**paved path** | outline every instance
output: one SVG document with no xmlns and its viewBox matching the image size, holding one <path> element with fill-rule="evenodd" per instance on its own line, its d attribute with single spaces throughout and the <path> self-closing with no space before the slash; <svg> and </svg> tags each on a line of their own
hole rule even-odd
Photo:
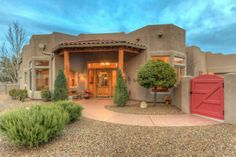
<svg viewBox="0 0 236 157">
<path fill-rule="evenodd" d="M 111 111 L 104 108 L 105 105 L 111 105 L 112 101 L 109 99 L 91 99 L 87 100 L 83 100 L 75 101 L 80 104 L 84 107 L 83 116 L 91 119 L 108 122 L 120 124 L 132 125 L 145 126 L 160 126 L 164 127 L 173 126 L 193 126 L 210 125 L 219 124 L 219 122 L 207 119 L 189 114 L 171 115 L 140 115 L 132 114 L 120 113 Z"/>
</svg>

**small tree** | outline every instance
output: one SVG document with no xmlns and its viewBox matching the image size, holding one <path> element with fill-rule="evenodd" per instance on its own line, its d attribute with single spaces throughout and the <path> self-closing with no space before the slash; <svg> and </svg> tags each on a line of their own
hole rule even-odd
<svg viewBox="0 0 236 157">
<path fill-rule="evenodd" d="M 67 81 L 63 71 L 61 70 L 59 70 L 59 72 L 55 81 L 54 86 L 53 100 L 56 101 L 62 100 L 66 100 L 68 98 L 67 95 Z"/>
<path fill-rule="evenodd" d="M 129 98 L 128 95 L 128 93 L 124 78 L 123 79 L 122 73 L 120 69 L 118 69 L 118 75 L 116 80 L 115 93 L 113 100 L 113 103 L 120 107 L 120 106 L 124 106 L 127 102 Z"/>
<path fill-rule="evenodd" d="M 24 29 L 19 23 L 15 22 L 14 22 L 8 26 L 8 31 L 6 35 L 6 43 L 2 43 L 1 47 L 0 48 L 0 82 L 9 82 L 14 83 L 18 82 L 19 65 L 20 61 L 21 51 L 23 47 L 24 44 L 26 43 L 27 37 L 26 33 Z"/>
<path fill-rule="evenodd" d="M 176 82 L 176 74 L 174 68 L 169 65 L 169 64 L 159 60 L 157 61 L 149 61 L 144 65 L 139 67 L 138 72 L 138 83 L 142 86 L 146 88 L 153 88 L 154 90 L 154 104 L 156 104 L 157 90 L 157 88 L 169 88 L 174 86 Z"/>
</svg>

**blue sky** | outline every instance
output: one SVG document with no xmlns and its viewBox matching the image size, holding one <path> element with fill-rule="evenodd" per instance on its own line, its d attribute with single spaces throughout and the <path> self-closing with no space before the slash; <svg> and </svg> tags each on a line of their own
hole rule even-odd
<svg viewBox="0 0 236 157">
<path fill-rule="evenodd" d="M 3 42 L 6 31 L 9 24 L 14 21 L 17 21 L 24 26 L 27 31 L 29 36 L 33 34 L 38 34 L 56 32 L 62 32 L 71 34 L 90 33 L 126 32 L 129 32 L 144 26 L 152 24 L 165 24 L 170 23 L 175 24 L 187 30 L 186 41 L 187 45 L 196 45 L 200 47 L 205 51 L 228 53 L 236 53 L 236 0 L 152 0 L 0 0 L 0 42 Z"/>
</svg>

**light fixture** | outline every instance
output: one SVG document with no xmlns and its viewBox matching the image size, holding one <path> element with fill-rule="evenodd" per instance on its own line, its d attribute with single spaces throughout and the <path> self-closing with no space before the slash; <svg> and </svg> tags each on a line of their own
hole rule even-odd
<svg viewBox="0 0 236 157">
<path fill-rule="evenodd" d="M 108 62 L 101 62 L 100 64 L 103 66 L 109 66 L 111 64 Z"/>
<path fill-rule="evenodd" d="M 84 80 L 85 79 L 85 75 L 83 74 L 79 74 L 79 76 L 80 80 Z"/>
</svg>

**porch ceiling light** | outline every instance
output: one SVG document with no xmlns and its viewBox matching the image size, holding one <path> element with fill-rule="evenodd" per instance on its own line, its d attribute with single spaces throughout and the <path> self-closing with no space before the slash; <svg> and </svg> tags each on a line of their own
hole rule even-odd
<svg viewBox="0 0 236 157">
<path fill-rule="evenodd" d="M 100 63 L 102 66 L 109 66 L 111 64 L 108 62 L 104 62 Z"/>
</svg>

